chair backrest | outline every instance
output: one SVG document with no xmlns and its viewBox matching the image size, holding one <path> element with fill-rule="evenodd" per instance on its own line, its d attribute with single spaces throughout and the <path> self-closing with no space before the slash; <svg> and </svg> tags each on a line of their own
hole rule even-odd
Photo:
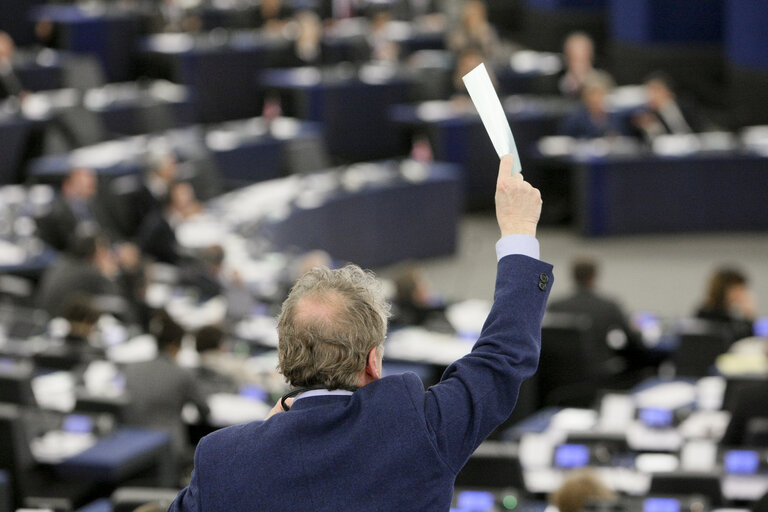
<svg viewBox="0 0 768 512">
<path fill-rule="evenodd" d="M 298 138 L 286 142 L 285 150 L 283 150 L 284 166 L 288 174 L 298 174 L 311 172 L 326 169 L 331 166 L 331 160 L 321 136 L 316 137 Z"/>
<path fill-rule="evenodd" d="M 652 476 L 650 488 L 650 494 L 683 495 L 701 495 L 709 499 L 710 503 L 713 507 L 718 507 L 723 505 L 723 499 L 721 487 L 719 474 L 679 472 L 673 473 L 657 473 Z"/>
<path fill-rule="evenodd" d="M 0 403 L 0 450 L 0 470 L 5 470 L 10 473 L 14 492 L 17 496 L 22 496 L 20 491 L 24 484 L 25 473 L 35 465 L 29 446 L 29 440 L 24 426 L 23 409 L 13 404 Z"/>
<path fill-rule="evenodd" d="M 742 396 L 746 390 L 757 385 L 768 383 L 768 379 L 764 376 L 752 375 L 739 377 L 728 376 L 726 382 L 726 386 L 723 398 L 722 409 L 727 411 L 733 413 L 740 396 Z"/>
<path fill-rule="evenodd" d="M 522 470 L 516 446 L 504 442 L 494 441 L 486 441 L 479 446 L 456 477 L 455 486 L 470 488 L 525 489 Z"/>
<path fill-rule="evenodd" d="M 580 406 L 589 406 L 594 396 L 594 377 L 590 369 L 589 350 L 587 338 L 589 333 L 589 320 L 583 316 L 563 313 L 546 313 L 542 327 L 542 350 L 537 376 L 541 405 Z"/>
<path fill-rule="evenodd" d="M 757 417 L 749 420 L 746 426 L 745 440 L 744 444 L 747 446 L 762 447 L 768 447 L 768 418 L 762 417 Z"/>
<path fill-rule="evenodd" d="M 33 373 L 33 369 L 31 365 L 23 362 L 5 361 L 0 361 L 0 403 L 14 404 L 20 406 L 36 406 L 36 402 L 31 384 Z"/>
<path fill-rule="evenodd" d="M 684 324 L 679 336 L 679 344 L 673 356 L 673 361 L 677 376 L 702 377 L 709 374 L 717 356 L 725 352 L 728 347 L 728 333 L 720 326 L 711 322 L 689 319 Z"/>
</svg>

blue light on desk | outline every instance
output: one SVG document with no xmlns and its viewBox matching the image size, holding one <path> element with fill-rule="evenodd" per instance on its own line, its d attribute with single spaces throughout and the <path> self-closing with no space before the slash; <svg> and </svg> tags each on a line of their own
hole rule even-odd
<svg viewBox="0 0 768 512">
<path fill-rule="evenodd" d="M 755 336 L 762 337 L 768 337 L 768 317 L 762 317 L 755 320 L 753 327 L 754 332 Z"/>
<path fill-rule="evenodd" d="M 494 510 L 495 502 L 495 498 L 492 492 L 484 491 L 460 491 L 457 495 L 457 505 L 460 510 L 465 510 L 475 512 L 490 512 Z"/>
<path fill-rule="evenodd" d="M 589 465 L 590 453 L 588 446 L 581 444 L 561 444 L 556 448 L 554 456 L 554 465 L 559 468 L 577 468 Z"/>
<path fill-rule="evenodd" d="M 85 415 L 72 414 L 64 417 L 62 425 L 62 430 L 66 432 L 77 433 L 91 433 L 93 430 L 93 421 L 90 417 Z"/>
<path fill-rule="evenodd" d="M 667 409 L 651 408 L 644 408 L 639 410 L 639 419 L 645 426 L 655 428 L 662 428 L 671 426 L 673 419 L 673 411 Z"/>
<path fill-rule="evenodd" d="M 726 473 L 733 474 L 740 474 L 744 475 L 757 473 L 759 468 L 760 460 L 758 452 L 751 450 L 727 450 L 724 456 L 724 468 Z"/>
<path fill-rule="evenodd" d="M 247 385 L 240 388 L 239 395 L 248 398 L 261 401 L 268 401 L 268 395 L 267 391 L 262 388 L 258 386 L 252 385 Z"/>
<path fill-rule="evenodd" d="M 648 498 L 643 501 L 643 512 L 680 512 L 681 505 L 679 500 L 674 498 Z"/>
</svg>

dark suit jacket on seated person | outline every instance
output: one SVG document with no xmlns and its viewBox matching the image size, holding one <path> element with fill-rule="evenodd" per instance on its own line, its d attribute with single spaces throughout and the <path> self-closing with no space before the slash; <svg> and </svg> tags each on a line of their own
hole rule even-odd
<svg viewBox="0 0 768 512">
<path fill-rule="evenodd" d="M 223 429 L 204 438 L 198 446 L 192 481 L 171 506 L 170 511 L 292 511 L 306 509 L 316 511 L 368 510 L 373 511 L 447 511 L 450 505 L 455 477 L 475 449 L 513 411 L 521 382 L 536 371 L 540 347 L 541 322 L 552 281 L 551 266 L 520 252 L 538 256 L 538 242 L 527 234 L 504 236 L 497 245 L 499 260 L 494 304 L 480 336 L 471 353 L 449 366 L 440 383 L 425 391 L 418 377 L 410 373 L 373 379 L 355 391 L 311 391 L 298 396 L 288 412 L 276 414 L 267 420 Z M 511 159 L 505 157 L 501 168 L 509 172 Z"/>
</svg>

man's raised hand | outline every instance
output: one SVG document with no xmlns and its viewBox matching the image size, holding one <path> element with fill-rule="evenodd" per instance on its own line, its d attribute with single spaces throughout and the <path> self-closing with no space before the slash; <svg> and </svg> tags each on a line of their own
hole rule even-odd
<svg viewBox="0 0 768 512">
<path fill-rule="evenodd" d="M 525 181 L 520 173 L 512 174 L 513 160 L 512 155 L 505 155 L 500 163 L 495 196 L 496 214 L 502 237 L 513 234 L 526 234 L 535 236 L 542 206 L 540 191 Z"/>
</svg>

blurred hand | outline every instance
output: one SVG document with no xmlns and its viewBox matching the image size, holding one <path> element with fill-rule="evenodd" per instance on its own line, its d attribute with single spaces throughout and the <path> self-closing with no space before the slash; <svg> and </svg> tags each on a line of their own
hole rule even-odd
<svg viewBox="0 0 768 512">
<path fill-rule="evenodd" d="M 507 155 L 502 158 L 500 165 L 495 196 L 496 214 L 502 237 L 512 234 L 527 234 L 535 236 L 542 206 L 540 191 L 524 181 L 522 174 L 512 174 L 513 156 Z"/>
<path fill-rule="evenodd" d="M 265 420 L 266 420 L 279 413 L 286 412 L 282 407 L 281 400 L 278 400 L 274 407 L 270 411 Z M 287 398 L 286 403 L 290 409 L 294 401 L 294 398 Z"/>
</svg>

